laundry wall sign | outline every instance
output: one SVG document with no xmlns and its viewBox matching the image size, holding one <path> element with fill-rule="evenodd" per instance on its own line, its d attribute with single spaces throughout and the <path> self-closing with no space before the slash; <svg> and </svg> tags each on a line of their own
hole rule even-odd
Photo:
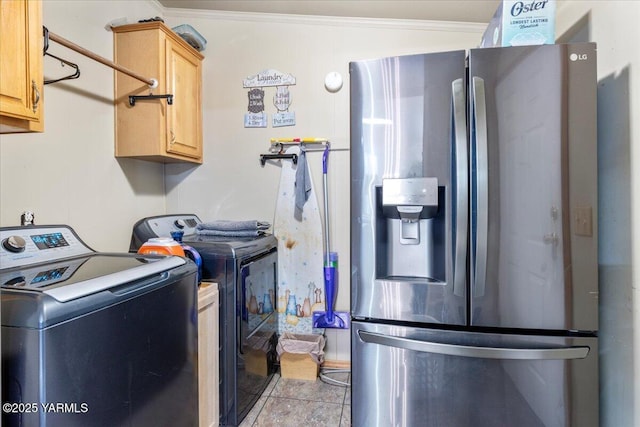
<svg viewBox="0 0 640 427">
<path fill-rule="evenodd" d="M 265 109 L 265 93 L 264 88 L 274 87 L 273 104 L 277 110 L 272 117 L 272 127 L 295 126 L 295 113 L 289 110 L 292 98 L 289 86 L 296 84 L 296 79 L 292 75 L 272 69 L 268 69 L 260 72 L 243 80 L 243 87 L 249 89 L 248 94 L 248 111 L 245 115 L 244 126 L 248 128 L 255 127 L 267 127 L 268 119 Z"/>
<path fill-rule="evenodd" d="M 245 127 L 267 127 L 267 116 L 264 110 L 264 90 L 261 88 L 255 88 L 248 91 L 248 113 L 245 114 Z"/>
<path fill-rule="evenodd" d="M 272 126 L 274 127 L 295 126 L 295 113 L 287 111 L 291 104 L 291 95 L 288 86 L 277 86 L 273 102 L 277 110 L 272 117 Z"/>
</svg>

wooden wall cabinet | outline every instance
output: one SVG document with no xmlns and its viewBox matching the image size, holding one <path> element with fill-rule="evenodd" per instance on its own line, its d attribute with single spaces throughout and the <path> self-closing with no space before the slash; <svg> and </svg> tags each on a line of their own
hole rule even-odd
<svg viewBox="0 0 640 427">
<path fill-rule="evenodd" d="M 202 55 L 161 22 L 151 22 L 114 27 L 114 54 L 115 62 L 141 75 L 158 80 L 158 87 L 152 90 L 148 85 L 122 73 L 115 72 L 115 98 L 116 132 L 115 157 L 129 157 L 166 163 L 173 162 L 183 162 L 202 163 L 202 109 L 201 105 Z M 134 106 L 130 106 L 129 95 L 157 95 L 172 94 L 174 99 L 172 105 L 165 99 L 136 100 Z"/>
<path fill-rule="evenodd" d="M 214 283 L 202 282 L 198 292 L 198 367 L 199 389 L 199 427 L 217 427 L 219 423 L 219 297 L 218 285 Z"/>
<path fill-rule="evenodd" d="M 43 115 L 43 47 L 42 6 L 40 0 L 0 0 L 0 133 L 31 132 L 35 131 L 40 132 L 44 130 Z"/>
</svg>

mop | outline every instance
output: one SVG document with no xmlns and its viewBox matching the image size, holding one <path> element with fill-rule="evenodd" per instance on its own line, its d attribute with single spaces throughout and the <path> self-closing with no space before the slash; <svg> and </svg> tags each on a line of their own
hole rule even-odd
<svg viewBox="0 0 640 427">
<path fill-rule="evenodd" d="M 349 329 L 349 313 L 345 312 L 334 312 L 334 306 L 337 293 L 336 270 L 336 263 L 331 260 L 329 228 L 329 215 L 328 192 L 327 174 L 328 166 L 329 144 L 327 141 L 323 155 L 323 176 L 324 216 L 325 251 L 324 258 L 324 283 L 326 311 L 313 312 L 313 328 L 328 328 Z"/>
</svg>

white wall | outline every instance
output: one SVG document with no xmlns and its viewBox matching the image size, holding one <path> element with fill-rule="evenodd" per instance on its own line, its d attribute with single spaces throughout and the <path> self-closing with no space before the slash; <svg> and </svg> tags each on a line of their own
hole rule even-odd
<svg viewBox="0 0 640 427">
<path fill-rule="evenodd" d="M 349 61 L 394 55 L 463 49 L 477 46 L 485 25 L 404 21 L 392 21 L 257 14 L 226 13 L 179 10 L 166 10 L 165 19 L 170 26 L 186 23 L 193 26 L 208 41 L 203 68 L 204 130 L 204 164 L 197 168 L 181 165 L 167 165 L 167 210 L 177 212 L 196 212 L 202 220 L 223 219 L 258 219 L 273 222 L 280 168 L 272 164 L 260 167 L 259 154 L 268 152 L 270 137 L 327 137 L 337 151 L 331 151 L 329 162 L 330 225 L 332 250 L 339 253 L 339 272 L 340 280 L 336 310 L 349 311 L 350 198 L 349 151 Z M 283 128 L 244 128 L 243 118 L 248 104 L 247 90 L 242 87 L 242 80 L 263 70 L 272 68 L 291 74 L 297 79 L 296 85 L 289 88 L 293 99 L 290 110 L 296 113 L 296 126 Z M 327 330 L 326 360 L 350 361 L 350 331 Z M 323 203 L 321 152 L 314 152 L 307 155 L 320 207 Z M 344 86 L 340 92 L 330 93 L 324 89 L 324 76 L 331 71 L 337 71 L 343 76 Z M 270 116 L 276 109 L 272 104 L 273 87 L 265 90 L 265 110 Z"/>
<path fill-rule="evenodd" d="M 114 139 L 113 70 L 51 41 L 49 52 L 79 65 L 81 73 L 80 79 L 47 85 L 44 90 L 44 108 L 45 132 L 40 134 L 0 135 L 0 226 L 20 225 L 20 215 L 25 210 L 33 210 L 37 224 L 70 224 L 94 250 L 109 251 L 127 251 L 134 222 L 144 216 L 162 214 L 165 210 L 164 165 L 128 159 L 118 160 L 114 159 Z M 117 18 L 128 17 L 130 22 L 162 13 L 155 3 L 144 1 L 93 1 L 87 2 L 52 0 L 44 0 L 43 5 L 43 24 L 52 32 L 109 59 L 113 58 L 112 33 L 104 28 L 107 23 Z M 69 73 L 70 67 L 62 68 L 55 59 L 44 57 L 44 78 L 57 78 Z"/>
<path fill-rule="evenodd" d="M 601 425 L 613 427 L 640 426 L 640 148 L 640 46 L 640 1 L 560 1 L 557 10 L 557 35 L 569 39 L 585 39 L 598 43 L 598 117 L 599 191 L 599 227 L 600 333 Z"/>
</svg>

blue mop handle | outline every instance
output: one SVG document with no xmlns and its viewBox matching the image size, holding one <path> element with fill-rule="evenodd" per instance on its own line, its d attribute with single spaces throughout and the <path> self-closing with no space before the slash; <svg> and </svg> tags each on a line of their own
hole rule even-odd
<svg viewBox="0 0 640 427">
<path fill-rule="evenodd" d="M 326 317 L 328 323 L 333 323 L 334 319 L 334 302 L 336 294 L 335 293 L 335 267 L 331 266 L 325 266 L 324 269 L 325 293 Z"/>
<path fill-rule="evenodd" d="M 323 152 L 323 173 L 326 174 L 327 174 L 328 168 L 328 159 L 329 151 L 330 147 L 328 141 Z"/>
</svg>

